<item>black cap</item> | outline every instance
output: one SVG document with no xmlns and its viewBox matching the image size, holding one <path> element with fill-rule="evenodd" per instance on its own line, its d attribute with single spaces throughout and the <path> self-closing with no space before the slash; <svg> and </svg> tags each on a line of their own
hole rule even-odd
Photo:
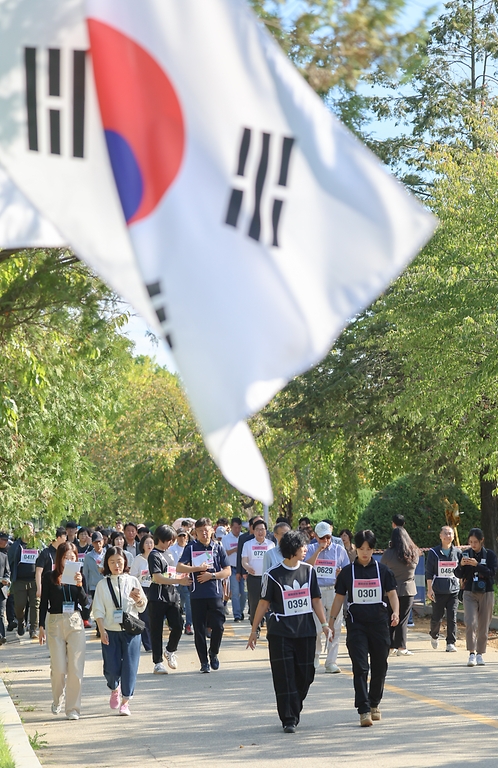
<svg viewBox="0 0 498 768">
<path fill-rule="evenodd" d="M 0 539 L 5 540 L 9 540 L 9 534 L 5 532 L 0 532 Z"/>
</svg>

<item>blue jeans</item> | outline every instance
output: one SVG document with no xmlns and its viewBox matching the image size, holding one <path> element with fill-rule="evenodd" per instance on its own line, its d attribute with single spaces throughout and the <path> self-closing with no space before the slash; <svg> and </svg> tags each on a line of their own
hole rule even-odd
<svg viewBox="0 0 498 768">
<path fill-rule="evenodd" d="M 236 576 L 236 568 L 232 566 L 230 580 L 230 585 L 233 616 L 233 618 L 242 618 L 246 604 L 245 581 L 242 577 L 238 582 Z"/>
<path fill-rule="evenodd" d="M 180 597 L 181 605 L 185 615 L 185 623 L 192 626 L 192 617 L 190 597 L 190 591 L 187 585 L 177 585 L 177 589 Z"/>
<path fill-rule="evenodd" d="M 101 644 L 104 666 L 104 675 L 111 690 L 116 690 L 121 682 L 121 695 L 127 699 L 133 696 L 139 664 L 141 639 L 140 635 L 133 636 L 122 631 L 107 631 L 109 645 Z"/>
</svg>

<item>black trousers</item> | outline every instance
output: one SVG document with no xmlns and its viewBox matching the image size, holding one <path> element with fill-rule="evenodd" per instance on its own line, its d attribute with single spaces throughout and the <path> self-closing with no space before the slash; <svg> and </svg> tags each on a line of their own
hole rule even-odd
<svg viewBox="0 0 498 768">
<path fill-rule="evenodd" d="M 211 630 L 210 646 L 209 651 L 210 655 L 218 655 L 224 630 L 225 617 L 222 598 L 194 598 L 191 593 L 191 603 L 192 619 L 194 630 L 194 640 L 196 649 L 200 663 L 204 664 L 208 663 L 208 655 L 206 635 L 206 629 L 208 625 Z"/>
<path fill-rule="evenodd" d="M 346 643 L 353 667 L 353 678 L 355 694 L 355 706 L 360 714 L 369 712 L 372 707 L 377 707 L 382 699 L 385 679 L 388 667 L 387 661 L 390 647 L 390 634 L 387 622 L 363 623 L 347 620 L 347 638 Z M 369 656 L 370 658 L 370 688 L 367 682 L 369 670 Z"/>
<path fill-rule="evenodd" d="M 277 705 L 278 714 L 283 726 L 298 724 L 304 701 L 315 676 L 314 658 L 316 642 L 316 636 L 299 638 L 291 638 L 278 635 L 269 635 L 268 638 L 270 662 Z"/>
<path fill-rule="evenodd" d="M 182 635 L 183 627 L 183 621 L 180 610 L 180 606 L 175 603 L 159 601 L 149 601 L 148 604 L 150 635 L 153 663 L 156 664 L 162 662 L 163 658 L 163 627 L 165 617 L 171 630 L 166 648 L 168 652 L 175 652 L 177 648 Z"/>
<path fill-rule="evenodd" d="M 249 613 L 251 625 L 252 625 L 256 611 L 261 595 L 261 590 L 262 576 L 254 576 L 248 573 L 247 580 L 247 588 L 249 599 Z"/>
<path fill-rule="evenodd" d="M 399 624 L 395 627 L 390 627 L 390 634 L 391 640 L 390 644 L 391 648 L 406 648 L 407 642 L 407 629 L 408 621 L 414 600 L 414 596 L 399 596 Z M 392 611 L 389 611 L 389 615 L 391 615 Z"/>
<path fill-rule="evenodd" d="M 458 603 L 458 592 L 447 594 L 435 594 L 435 598 L 433 605 L 430 627 L 430 634 L 434 639 L 438 638 L 442 619 L 446 610 L 447 633 L 446 638 L 447 644 L 456 644 L 456 638 L 457 615 Z"/>
</svg>

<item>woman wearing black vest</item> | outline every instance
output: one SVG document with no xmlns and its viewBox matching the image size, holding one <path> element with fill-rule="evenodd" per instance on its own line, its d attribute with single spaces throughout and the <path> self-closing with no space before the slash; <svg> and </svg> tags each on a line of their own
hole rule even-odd
<svg viewBox="0 0 498 768">
<path fill-rule="evenodd" d="M 466 630 L 466 643 L 469 654 L 468 666 L 485 666 L 483 655 L 486 651 L 489 627 L 492 615 L 494 603 L 494 594 L 493 585 L 497 567 L 497 558 L 495 553 L 491 550 L 484 548 L 484 534 L 480 528 L 472 528 L 469 533 L 468 540 L 469 549 L 462 552 L 459 563 L 454 572 L 456 576 L 464 581 L 464 590 L 463 599 Z"/>
</svg>

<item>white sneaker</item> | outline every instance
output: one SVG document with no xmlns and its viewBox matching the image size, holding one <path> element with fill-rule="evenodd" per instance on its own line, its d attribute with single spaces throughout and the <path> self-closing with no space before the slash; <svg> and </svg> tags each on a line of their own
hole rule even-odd
<svg viewBox="0 0 498 768">
<path fill-rule="evenodd" d="M 341 673 L 341 669 L 336 663 L 332 663 L 328 665 L 325 665 L 325 672 L 330 674 L 334 674 Z"/>
<path fill-rule="evenodd" d="M 176 656 L 175 652 L 168 652 L 166 649 L 164 652 L 168 666 L 172 669 L 177 669 L 178 665 L 177 657 Z"/>
<path fill-rule="evenodd" d="M 457 649 L 455 645 L 453 644 L 447 644 L 446 648 L 446 652 L 457 652 Z"/>
<path fill-rule="evenodd" d="M 165 666 L 162 662 L 155 664 L 154 667 L 153 673 L 156 674 L 168 674 L 168 671 Z"/>
<path fill-rule="evenodd" d="M 412 652 L 407 649 L 398 649 L 397 651 L 397 655 L 400 656 L 414 655 L 413 654 L 413 652 Z"/>
<path fill-rule="evenodd" d="M 70 720 L 79 720 L 80 718 L 80 716 L 78 712 L 74 710 L 72 711 L 70 711 L 66 716 L 67 719 Z"/>
<path fill-rule="evenodd" d="M 320 666 L 320 655 L 315 653 L 314 664 L 315 669 L 318 669 Z"/>
<path fill-rule="evenodd" d="M 476 662 L 478 666 L 484 666 L 485 664 L 482 654 L 477 654 L 476 658 Z"/>
<path fill-rule="evenodd" d="M 437 649 L 439 645 L 439 639 L 437 638 L 432 638 L 431 636 L 431 645 L 433 649 Z"/>
<path fill-rule="evenodd" d="M 62 708 L 61 704 L 52 703 L 51 707 L 51 711 L 53 715 L 57 715 L 60 714 Z"/>
<path fill-rule="evenodd" d="M 476 654 L 474 653 L 470 653 L 468 663 L 467 661 L 467 666 L 470 667 L 475 667 L 477 664 L 476 658 Z"/>
</svg>

